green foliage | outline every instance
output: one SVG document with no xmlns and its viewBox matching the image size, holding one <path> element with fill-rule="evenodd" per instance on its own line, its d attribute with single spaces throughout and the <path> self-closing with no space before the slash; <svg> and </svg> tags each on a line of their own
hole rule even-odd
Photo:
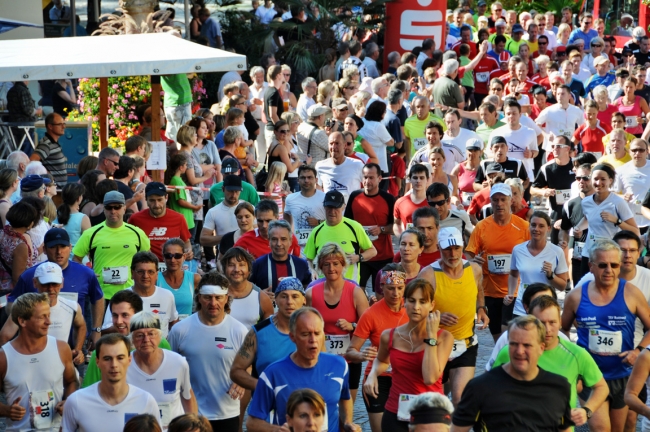
<svg viewBox="0 0 650 432">
<path fill-rule="evenodd" d="M 577 2 L 574 0 L 539 0 L 532 2 L 523 2 L 519 0 L 500 0 L 506 10 L 514 10 L 519 13 L 533 9 L 538 12 L 543 13 L 549 11 L 555 11 L 556 23 L 557 23 L 560 17 L 561 10 L 565 7 L 570 7 L 574 13 L 579 13 L 581 2 Z"/>
</svg>

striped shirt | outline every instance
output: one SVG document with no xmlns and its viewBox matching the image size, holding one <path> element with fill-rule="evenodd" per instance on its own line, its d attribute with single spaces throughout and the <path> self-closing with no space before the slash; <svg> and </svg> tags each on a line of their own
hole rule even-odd
<svg viewBox="0 0 650 432">
<path fill-rule="evenodd" d="M 63 152 L 60 144 L 52 138 L 49 134 L 45 134 L 39 143 L 34 152 L 39 155 L 43 165 L 54 178 L 56 183 L 61 187 L 65 186 L 67 182 L 67 174 L 66 165 L 67 159 Z"/>
</svg>

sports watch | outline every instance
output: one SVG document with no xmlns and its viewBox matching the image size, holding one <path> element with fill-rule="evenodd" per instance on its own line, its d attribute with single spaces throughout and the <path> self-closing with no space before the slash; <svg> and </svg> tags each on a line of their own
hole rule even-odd
<svg viewBox="0 0 650 432">
<path fill-rule="evenodd" d="M 427 344 L 431 346 L 437 346 L 438 344 L 438 343 L 437 339 L 433 338 L 426 338 L 422 341 Z"/>
</svg>

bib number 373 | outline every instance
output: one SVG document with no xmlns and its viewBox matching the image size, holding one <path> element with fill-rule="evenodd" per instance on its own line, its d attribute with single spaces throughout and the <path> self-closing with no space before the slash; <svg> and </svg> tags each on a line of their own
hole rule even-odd
<svg viewBox="0 0 650 432">
<path fill-rule="evenodd" d="M 350 335 L 326 335 L 325 344 L 326 342 L 326 349 L 328 353 L 333 354 L 341 355 L 345 354 L 349 346 L 350 342 Z"/>
</svg>

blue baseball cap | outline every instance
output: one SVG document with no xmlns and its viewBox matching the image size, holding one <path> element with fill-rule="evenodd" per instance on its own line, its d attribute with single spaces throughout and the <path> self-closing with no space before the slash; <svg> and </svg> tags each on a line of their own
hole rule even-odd
<svg viewBox="0 0 650 432">
<path fill-rule="evenodd" d="M 298 278 L 294 277 L 284 277 L 280 282 L 277 287 L 275 291 L 276 297 L 280 292 L 288 290 L 293 290 L 298 291 L 305 295 L 305 290 L 302 283 Z"/>
</svg>

